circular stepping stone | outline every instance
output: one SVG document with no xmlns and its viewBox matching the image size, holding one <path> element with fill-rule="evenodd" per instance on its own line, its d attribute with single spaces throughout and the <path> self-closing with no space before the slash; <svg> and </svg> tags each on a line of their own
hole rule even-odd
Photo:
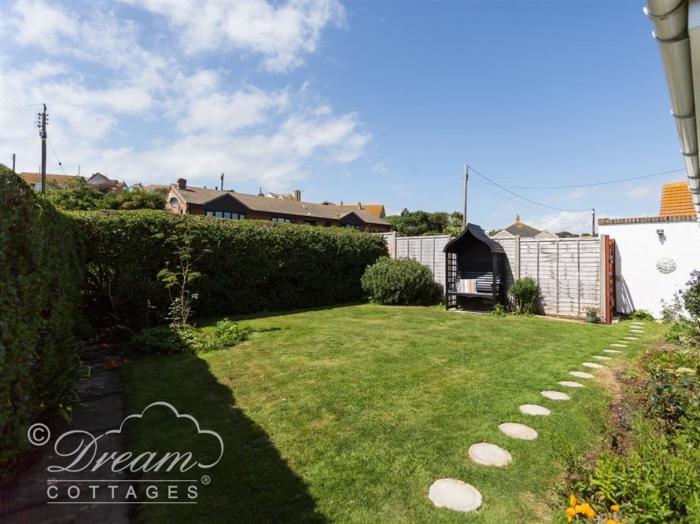
<svg viewBox="0 0 700 524">
<path fill-rule="evenodd" d="M 541 394 L 542 396 L 551 400 L 555 400 L 559 401 L 566 400 L 570 400 L 570 396 L 568 394 L 556 391 L 542 391 Z"/>
<path fill-rule="evenodd" d="M 614 347 L 625 348 L 629 345 L 625 343 L 614 343 L 609 346 Z"/>
<path fill-rule="evenodd" d="M 587 362 L 585 362 L 581 364 L 585 367 L 586 367 L 594 369 L 601 369 L 605 367 L 605 366 L 602 365 L 597 363 Z"/>
<path fill-rule="evenodd" d="M 617 350 L 610 349 L 606 349 L 602 351 L 604 352 L 614 354 L 618 354 L 622 353 L 621 351 Z"/>
<path fill-rule="evenodd" d="M 504 467 L 508 465 L 512 462 L 512 457 L 509 452 L 493 444 L 487 443 L 479 443 L 471 446 L 468 451 L 468 455 L 473 462 L 480 465 L 489 466 Z"/>
<path fill-rule="evenodd" d="M 567 387 L 574 388 L 582 388 L 585 386 L 584 385 L 578 382 L 574 381 L 561 381 L 557 384 Z"/>
<path fill-rule="evenodd" d="M 627 336 L 629 337 L 624 337 L 625 340 L 634 341 L 636 341 L 640 339 L 637 337 L 631 337 Z"/>
<path fill-rule="evenodd" d="M 536 439 L 538 435 L 536 430 L 526 425 L 518 423 L 503 423 L 498 426 L 500 431 L 509 437 L 524 440 L 532 440 Z"/>
<path fill-rule="evenodd" d="M 603 356 L 599 355 L 595 355 L 595 356 L 591 357 L 598 360 L 611 360 L 611 357 Z"/>
<path fill-rule="evenodd" d="M 453 511 L 464 512 L 470 512 L 479 509 L 482 503 L 482 497 L 479 491 L 471 485 L 457 479 L 444 478 L 436 481 L 430 486 L 428 496 L 432 503 L 439 508 L 445 508 Z"/>
<path fill-rule="evenodd" d="M 631 325 L 634 326 L 644 326 L 644 323 L 640 322 L 631 322 Z"/>
<path fill-rule="evenodd" d="M 570 371 L 569 374 L 578 378 L 589 379 L 593 379 L 594 375 L 591 374 L 586 372 L 580 371 Z"/>
<path fill-rule="evenodd" d="M 520 412 L 527 415 L 536 416 L 548 416 L 552 413 L 550 410 L 542 406 L 531 404 L 524 404 L 519 407 Z"/>
</svg>

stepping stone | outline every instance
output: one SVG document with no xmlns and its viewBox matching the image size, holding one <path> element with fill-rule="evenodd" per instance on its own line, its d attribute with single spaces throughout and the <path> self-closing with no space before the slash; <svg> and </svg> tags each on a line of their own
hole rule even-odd
<svg viewBox="0 0 700 524">
<path fill-rule="evenodd" d="M 536 439 L 538 435 L 536 430 L 526 425 L 518 423 L 503 423 L 498 426 L 500 431 L 509 437 L 524 440 L 532 440 Z"/>
<path fill-rule="evenodd" d="M 604 352 L 614 354 L 618 354 L 622 353 L 622 351 L 610 349 L 606 349 L 602 351 Z"/>
<path fill-rule="evenodd" d="M 611 360 L 611 357 L 608 357 L 599 355 L 595 355 L 595 356 L 591 357 L 598 360 Z"/>
<path fill-rule="evenodd" d="M 582 388 L 585 386 L 584 385 L 578 382 L 574 381 L 561 381 L 557 384 L 567 387 L 574 388 Z"/>
<path fill-rule="evenodd" d="M 445 478 L 435 481 L 429 488 L 428 496 L 432 503 L 437 507 L 459 512 L 470 512 L 479 509 L 482 503 L 482 497 L 479 491 L 471 485 L 456 479 Z"/>
<path fill-rule="evenodd" d="M 629 337 L 624 337 L 625 340 L 634 341 L 636 341 L 640 339 L 637 337 L 631 337 L 627 336 Z"/>
<path fill-rule="evenodd" d="M 615 343 L 611 344 L 611 347 L 619 347 L 624 348 L 628 347 L 628 344 L 626 343 Z"/>
<path fill-rule="evenodd" d="M 512 462 L 512 457 L 509 452 L 493 444 L 487 443 L 479 443 L 471 446 L 468 451 L 468 455 L 473 462 L 480 465 L 489 466 L 504 467 L 508 465 Z"/>
<path fill-rule="evenodd" d="M 634 326 L 644 326 L 644 323 L 640 322 L 632 322 L 631 325 Z"/>
<path fill-rule="evenodd" d="M 578 378 L 591 379 L 595 378 L 593 377 L 595 376 L 591 374 L 586 372 L 580 371 L 570 371 L 569 374 Z"/>
<path fill-rule="evenodd" d="M 542 391 L 541 394 L 542 396 L 551 400 L 555 400 L 559 401 L 566 400 L 570 400 L 570 396 L 568 394 L 560 392 L 554 391 Z"/>
<path fill-rule="evenodd" d="M 519 407 L 520 412 L 527 415 L 536 416 L 547 416 L 551 414 L 550 410 L 542 406 L 531 404 L 524 404 Z"/>
<path fill-rule="evenodd" d="M 605 366 L 602 365 L 597 363 L 588 362 L 584 362 L 582 365 L 585 367 L 591 368 L 594 369 L 601 369 L 605 367 Z"/>
</svg>

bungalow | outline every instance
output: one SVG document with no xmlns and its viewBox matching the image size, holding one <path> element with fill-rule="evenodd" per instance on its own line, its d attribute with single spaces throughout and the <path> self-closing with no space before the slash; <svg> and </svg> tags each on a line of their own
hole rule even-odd
<svg viewBox="0 0 700 524">
<path fill-rule="evenodd" d="M 294 199 L 265 196 L 264 194 L 254 195 L 240 193 L 230 190 L 222 191 L 198 187 L 188 186 L 186 180 L 181 178 L 176 183 L 171 185 L 166 202 L 167 208 L 173 213 L 204 215 L 231 220 L 257 219 L 279 222 L 325 226 L 350 227 L 373 232 L 386 232 L 391 230 L 391 224 L 383 219 L 363 209 L 348 209 L 330 204 L 320 204 L 301 201 L 301 191 L 296 191 Z"/>
<path fill-rule="evenodd" d="M 557 235 L 546 230 L 540 230 L 522 222 L 518 213 L 515 218 L 515 222 L 495 234 L 492 238 L 498 239 L 511 238 L 518 236 L 522 238 L 528 238 L 547 239 L 558 238 Z"/>
<path fill-rule="evenodd" d="M 68 175 L 52 174 L 46 173 L 46 179 L 47 187 L 57 187 L 64 188 L 78 183 L 84 180 L 82 177 Z M 19 174 L 20 178 L 36 191 L 41 191 L 41 173 L 29 172 L 23 172 Z"/>
<path fill-rule="evenodd" d="M 87 179 L 86 182 L 97 189 L 104 192 L 120 192 L 128 188 L 126 184 L 115 179 L 111 179 L 104 175 L 98 172 L 96 172 Z"/>
</svg>

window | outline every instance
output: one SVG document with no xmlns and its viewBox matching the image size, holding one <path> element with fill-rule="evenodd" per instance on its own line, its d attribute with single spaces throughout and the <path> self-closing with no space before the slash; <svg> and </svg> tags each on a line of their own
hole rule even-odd
<svg viewBox="0 0 700 524">
<path fill-rule="evenodd" d="M 290 219 L 285 217 L 272 217 L 272 221 L 275 222 L 286 223 L 290 223 Z"/>
<path fill-rule="evenodd" d="M 359 229 L 359 227 L 358 225 L 350 224 L 345 224 L 344 227 L 348 228 L 352 228 Z"/>
<path fill-rule="evenodd" d="M 176 197 L 172 197 L 169 201 L 169 204 L 172 209 L 176 209 L 178 206 L 178 200 Z"/>
<path fill-rule="evenodd" d="M 231 220 L 245 220 L 245 214 L 232 212 L 218 211 L 211 211 L 207 210 L 205 215 L 209 216 Z"/>
</svg>

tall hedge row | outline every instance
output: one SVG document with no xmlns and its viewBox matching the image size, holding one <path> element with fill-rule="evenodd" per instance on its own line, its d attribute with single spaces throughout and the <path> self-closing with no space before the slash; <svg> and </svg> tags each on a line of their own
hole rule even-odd
<svg viewBox="0 0 700 524">
<path fill-rule="evenodd" d="M 45 408 L 59 402 L 74 378 L 72 373 L 77 371 L 77 358 L 72 337 L 79 323 L 78 307 L 82 282 L 82 272 L 74 223 L 41 198 L 5 166 L 0 165 L 0 465 L 10 461 L 26 441 L 26 428 Z"/>
<path fill-rule="evenodd" d="M 169 297 L 155 275 L 168 264 L 173 268 L 177 261 L 176 252 L 186 234 L 190 240 L 194 269 L 202 273 L 192 289 L 199 295 L 193 306 L 198 317 L 226 314 L 239 314 L 313 307 L 356 301 L 362 298 L 360 279 L 367 266 L 387 252 L 382 237 L 347 229 L 274 224 L 260 221 L 229 221 L 207 217 L 185 216 L 156 211 L 71 212 L 81 230 L 86 252 L 86 279 L 85 296 L 88 311 L 134 327 L 150 323 L 165 316 Z"/>
</svg>

